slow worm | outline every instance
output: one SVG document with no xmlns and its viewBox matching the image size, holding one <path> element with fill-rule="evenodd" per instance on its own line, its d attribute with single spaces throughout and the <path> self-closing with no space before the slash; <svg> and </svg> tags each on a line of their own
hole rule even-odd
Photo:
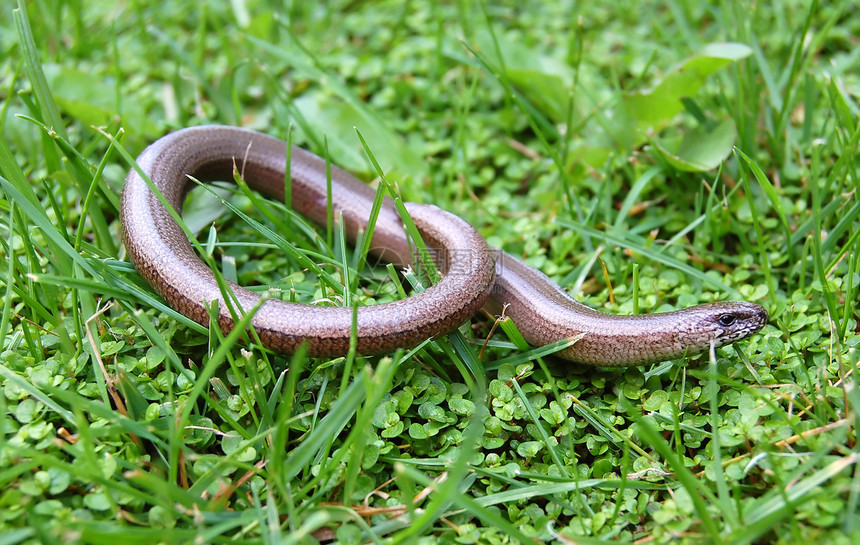
<svg viewBox="0 0 860 545">
<path fill-rule="evenodd" d="M 508 254 L 489 248 L 481 235 L 465 221 L 434 206 L 409 203 L 408 211 L 428 246 L 437 249 L 443 280 L 422 292 L 395 302 L 360 307 L 356 314 L 357 352 L 372 355 L 414 346 L 426 339 L 453 331 L 481 308 L 498 315 L 503 307 L 528 342 L 536 346 L 581 335 L 580 340 L 556 355 L 571 361 L 598 366 L 634 365 L 677 358 L 744 339 L 762 328 L 769 317 L 764 307 L 743 301 L 710 303 L 672 312 L 631 316 L 605 315 L 575 301 L 551 279 Z M 154 142 L 137 159 L 138 167 L 150 178 L 152 186 L 133 168 L 128 175 L 122 195 L 121 214 L 123 241 L 138 272 L 173 308 L 204 326 L 210 322 L 204 302 L 218 301 L 219 326 L 225 332 L 233 328 L 234 320 L 211 271 L 195 254 L 186 236 L 153 190 L 157 188 L 172 208 L 180 212 L 192 177 L 201 181 L 232 180 L 235 165 L 249 186 L 274 199 L 284 200 L 286 143 L 250 130 L 220 126 L 204 126 L 180 130 Z M 352 308 L 297 304 L 270 298 L 263 302 L 251 321 L 265 347 L 288 354 L 305 342 L 312 356 L 337 356 L 348 352 L 353 321 Z M 327 201 L 325 160 L 295 146 L 291 152 L 292 207 L 316 223 L 326 223 Z M 366 227 L 375 191 L 343 170 L 331 166 L 332 204 L 336 218 L 342 212 L 346 234 L 353 240 Z M 392 201 L 386 197 L 374 228 L 372 246 L 380 257 L 401 267 L 412 264 L 412 248 Z M 261 295 L 231 283 L 232 299 L 245 312 L 259 303 Z"/>
</svg>

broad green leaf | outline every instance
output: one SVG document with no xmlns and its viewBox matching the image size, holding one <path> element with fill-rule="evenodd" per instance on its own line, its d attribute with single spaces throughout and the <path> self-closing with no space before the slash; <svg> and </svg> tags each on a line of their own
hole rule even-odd
<svg viewBox="0 0 860 545">
<path fill-rule="evenodd" d="M 706 46 L 699 55 L 693 57 L 671 72 L 651 91 L 635 92 L 625 97 L 623 107 L 632 129 L 637 129 L 646 132 L 656 132 L 662 129 L 678 114 L 683 110 L 681 99 L 695 95 L 704 83 L 707 77 L 716 71 L 751 54 L 752 50 L 743 44 L 733 43 L 714 43 Z"/>
<path fill-rule="evenodd" d="M 324 97 L 317 93 L 308 93 L 295 100 L 294 104 L 311 126 L 318 127 L 319 136 L 324 134 L 327 140 L 329 156 L 337 159 L 331 163 L 348 171 L 371 173 L 375 172 L 355 134 L 356 127 L 369 144 L 374 155 L 390 179 L 397 179 L 399 175 L 408 175 L 414 178 L 419 178 L 423 175 L 425 167 L 420 159 L 401 137 L 373 118 L 369 117 L 349 103 Z"/>
<path fill-rule="evenodd" d="M 503 71 L 511 84 L 515 87 L 537 108 L 556 123 L 567 122 L 570 96 L 574 79 L 573 69 L 561 60 L 544 54 L 537 50 L 523 45 L 520 41 L 507 39 L 503 36 L 498 36 L 496 41 L 488 31 L 477 33 L 474 47 L 491 63 Z"/>
<path fill-rule="evenodd" d="M 568 116 L 568 109 L 570 102 L 570 86 L 554 72 L 546 72 L 539 69 L 529 68 L 507 68 L 506 74 L 513 85 L 532 101 L 535 106 L 556 122 L 564 122 Z"/>
<path fill-rule="evenodd" d="M 50 64 L 45 64 L 43 68 L 46 79 L 57 104 L 63 112 L 89 126 L 106 126 L 111 124 L 120 112 L 124 126 L 131 128 L 130 135 L 150 140 L 159 136 L 159 126 L 145 113 L 143 102 L 131 100 L 118 100 L 115 92 L 115 82 L 110 78 L 95 82 L 92 74 L 82 72 L 74 68 Z"/>
<path fill-rule="evenodd" d="M 718 167 L 726 157 L 731 154 L 737 133 L 735 122 L 731 119 L 727 119 L 710 131 L 702 125 L 687 132 L 680 139 L 653 139 L 653 143 L 670 165 L 677 170 L 693 172 L 707 171 Z"/>
<path fill-rule="evenodd" d="M 53 91 L 55 100 L 62 110 L 71 116 L 88 125 L 100 126 L 109 124 L 116 111 L 116 102 L 114 93 L 105 93 L 105 87 L 112 87 L 114 82 L 94 82 L 92 75 L 81 72 L 73 68 L 51 65 L 43 66 L 49 86 Z"/>
</svg>

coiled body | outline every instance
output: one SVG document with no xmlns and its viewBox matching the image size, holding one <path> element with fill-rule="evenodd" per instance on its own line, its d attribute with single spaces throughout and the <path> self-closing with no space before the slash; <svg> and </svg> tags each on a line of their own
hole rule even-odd
<svg viewBox="0 0 860 545">
<path fill-rule="evenodd" d="M 614 316 L 598 312 L 576 302 L 546 276 L 505 253 L 491 250 L 477 231 L 462 220 L 432 205 L 408 204 L 409 213 L 428 245 L 440 251 L 443 280 L 425 291 L 397 302 L 360 307 L 356 313 L 357 352 L 370 355 L 416 345 L 427 338 L 453 331 L 481 307 L 498 314 L 507 303 L 505 314 L 512 318 L 529 343 L 539 345 L 582 334 L 582 339 L 557 355 L 572 361 L 603 366 L 632 365 L 675 358 L 739 340 L 759 330 L 767 321 L 767 312 L 758 305 L 742 302 L 712 303 L 674 312 L 641 316 Z M 205 126 L 180 130 L 153 143 L 136 161 L 171 207 L 180 211 L 192 177 L 203 181 L 232 179 L 234 165 L 251 187 L 274 199 L 283 199 L 286 174 L 286 143 L 262 134 L 233 127 Z M 211 270 L 196 256 L 185 235 L 148 183 L 132 168 L 123 191 L 121 213 L 124 243 L 137 270 L 175 309 L 201 324 L 210 323 L 204 302 L 219 301 L 219 326 L 226 332 L 235 324 Z M 352 309 L 298 304 L 269 299 L 255 313 L 252 324 L 266 347 L 290 353 L 305 342 L 312 356 L 337 356 L 347 353 L 353 326 Z M 324 160 L 300 148 L 291 149 L 292 204 L 296 210 L 317 223 L 325 224 L 327 211 L 326 172 Z M 342 213 L 345 231 L 352 240 L 367 226 L 375 191 L 346 172 L 332 166 L 332 204 L 336 218 Z M 412 265 L 412 249 L 392 202 L 386 199 L 375 224 L 372 246 L 380 257 L 401 266 Z M 259 303 L 260 295 L 230 283 L 235 302 L 246 311 Z"/>
</svg>

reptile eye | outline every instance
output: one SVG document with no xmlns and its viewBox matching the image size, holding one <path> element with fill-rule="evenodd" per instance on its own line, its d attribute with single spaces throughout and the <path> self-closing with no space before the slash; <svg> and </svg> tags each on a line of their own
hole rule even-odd
<svg viewBox="0 0 860 545">
<path fill-rule="evenodd" d="M 732 314 L 724 314 L 720 316 L 719 315 L 718 320 L 719 324 L 725 327 L 732 326 L 736 321 L 736 316 Z"/>
</svg>

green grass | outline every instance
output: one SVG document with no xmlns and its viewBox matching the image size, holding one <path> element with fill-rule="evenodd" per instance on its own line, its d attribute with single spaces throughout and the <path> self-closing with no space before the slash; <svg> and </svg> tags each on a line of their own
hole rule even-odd
<svg viewBox="0 0 860 545">
<path fill-rule="evenodd" d="M 603 542 L 851 543 L 860 539 L 860 475 L 857 440 L 858 290 L 860 283 L 860 212 L 857 151 L 860 138 L 860 22 L 850 3 L 784 2 L 777 7 L 746 3 L 510 3 L 294 2 L 288 8 L 243 0 L 204 4 L 41 0 L 0 12 L 0 295 L 0 543 L 272 543 Z M 386 356 L 319 359 L 271 354 L 192 323 L 168 307 L 137 275 L 120 245 L 117 202 L 130 157 L 170 130 L 203 123 L 245 125 L 301 144 L 370 181 L 381 171 L 406 200 L 432 202 L 471 221 L 491 242 L 541 268 L 584 302 L 612 313 L 653 312 L 719 299 L 747 299 L 767 306 L 772 323 L 750 340 L 698 358 L 630 369 L 591 369 L 561 363 L 542 351 L 522 352 L 499 333 L 479 355 L 492 322 L 479 315 L 459 333 Z M 194 195 L 185 218 L 224 277 L 248 284 L 280 286 L 295 300 L 364 300 L 372 287 L 382 300 L 397 296 L 388 269 L 361 267 L 367 248 L 345 249 L 337 226 L 312 231 L 282 206 L 239 191 L 227 195 L 235 210 Z M 299 263 L 314 263 L 322 278 Z"/>
</svg>

